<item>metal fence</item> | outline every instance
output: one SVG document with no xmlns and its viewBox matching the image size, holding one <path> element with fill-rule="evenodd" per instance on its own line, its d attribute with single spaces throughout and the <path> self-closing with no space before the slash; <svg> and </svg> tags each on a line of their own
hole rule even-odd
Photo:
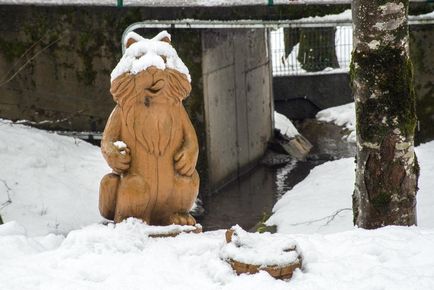
<svg viewBox="0 0 434 290">
<path fill-rule="evenodd" d="M 275 76 L 309 74 L 320 74 L 348 72 L 351 59 L 352 44 L 352 25 L 351 18 L 343 19 L 335 19 L 333 22 L 323 18 L 316 22 L 308 19 L 304 19 L 297 21 L 290 21 L 279 28 L 275 29 L 271 29 L 270 40 L 273 74 Z M 430 25 L 434 24 L 434 13 L 430 13 L 425 15 L 415 16 L 409 16 L 409 25 Z"/>
<path fill-rule="evenodd" d="M 282 75 L 291 75 L 315 73 L 332 73 L 348 71 L 351 57 L 352 43 L 352 27 L 350 23 L 337 26 L 315 27 L 299 27 L 281 28 L 271 31 L 271 46 L 273 71 L 273 75 L 277 76 Z"/>
</svg>

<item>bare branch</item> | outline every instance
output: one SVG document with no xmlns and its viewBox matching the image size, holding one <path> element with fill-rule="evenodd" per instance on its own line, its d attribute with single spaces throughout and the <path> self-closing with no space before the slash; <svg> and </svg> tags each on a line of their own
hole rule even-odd
<svg viewBox="0 0 434 290">
<path fill-rule="evenodd" d="M 69 121 L 76 116 L 77 116 L 83 113 L 85 111 L 83 110 L 79 110 L 79 111 L 72 113 L 68 116 L 64 118 L 56 120 L 45 120 L 37 122 L 33 121 L 25 120 L 19 120 L 13 123 L 16 123 L 14 124 L 28 125 L 37 126 L 37 125 L 56 124 L 63 123 Z"/>
<path fill-rule="evenodd" d="M 11 191 L 12 193 L 12 188 L 10 188 L 8 184 L 5 180 L 1 179 L 0 178 L 0 183 L 1 181 L 6 189 L 6 194 L 8 199 L 3 203 L 0 206 L 0 210 L 4 208 L 10 204 L 12 203 L 12 202 L 10 195 Z"/>
<path fill-rule="evenodd" d="M 0 83 L 0 87 L 4 86 L 6 84 L 15 78 L 16 74 L 17 75 L 30 63 L 40 54 L 53 45 L 58 42 L 61 38 L 59 38 L 54 41 L 50 43 L 46 46 L 40 50 L 36 53 L 23 64 L 13 75 L 4 81 Z"/>
<path fill-rule="evenodd" d="M 341 212 L 346 211 L 352 211 L 352 209 L 350 208 L 344 208 L 337 210 L 330 215 L 320 218 L 303 222 L 290 224 L 292 226 L 305 225 L 309 225 L 318 222 L 325 221 L 327 222 L 323 225 L 321 227 L 329 225 Z"/>
<path fill-rule="evenodd" d="M 9 74 L 16 68 L 20 61 L 22 59 L 37 45 L 41 42 L 48 33 L 48 30 L 40 39 L 35 42 L 28 48 L 26 50 L 18 59 L 8 71 L 4 76 L 2 80 L 2 82 L 6 80 L 7 79 Z"/>
</svg>

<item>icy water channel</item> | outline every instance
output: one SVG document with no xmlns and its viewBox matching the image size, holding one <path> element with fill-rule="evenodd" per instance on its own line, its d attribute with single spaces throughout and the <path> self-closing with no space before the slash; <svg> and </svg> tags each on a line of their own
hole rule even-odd
<svg viewBox="0 0 434 290">
<path fill-rule="evenodd" d="M 282 166 L 275 166 L 271 167 L 263 165 L 259 165 L 246 174 L 204 200 L 205 213 L 198 220 L 206 231 L 211 230 L 230 228 L 233 225 L 238 224 L 246 230 L 252 229 L 265 215 L 270 214 L 275 203 L 282 195 L 306 177 L 312 168 L 324 162 L 325 161 L 301 161 L 297 162 L 294 160 Z"/>
<path fill-rule="evenodd" d="M 299 131 L 312 143 L 313 148 L 307 157 L 306 161 L 291 161 L 285 165 L 269 167 L 264 165 L 260 165 L 251 171 L 213 195 L 204 200 L 205 213 L 198 220 L 203 226 L 205 230 L 211 230 L 228 228 L 237 223 L 247 230 L 253 230 L 260 220 L 265 221 L 265 216 L 271 214 L 274 205 L 280 197 L 297 184 L 307 177 L 312 168 L 325 162 L 331 160 L 355 156 L 355 144 L 347 141 L 342 127 L 327 123 L 319 122 L 315 120 L 307 119 L 300 125 Z"/>
</svg>

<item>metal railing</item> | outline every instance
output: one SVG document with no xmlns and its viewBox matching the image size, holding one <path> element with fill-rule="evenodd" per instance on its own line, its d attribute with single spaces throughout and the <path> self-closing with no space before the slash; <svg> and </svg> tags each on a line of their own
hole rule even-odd
<svg viewBox="0 0 434 290">
<path fill-rule="evenodd" d="M 277 21 L 257 20 L 219 21 L 194 20 L 190 19 L 180 20 L 166 20 L 162 21 L 152 20 L 134 23 L 125 30 L 122 37 L 122 44 L 127 33 L 141 28 L 200 29 L 228 29 L 247 28 L 256 29 L 261 28 L 270 30 L 270 49 L 274 76 L 305 74 L 325 74 L 347 72 L 349 68 L 352 48 L 352 25 L 351 12 L 346 10 L 343 14 L 293 20 L 281 20 Z M 409 25 L 434 24 L 434 13 L 426 15 L 409 16 Z"/>
<path fill-rule="evenodd" d="M 270 47 L 272 59 L 273 75 L 278 76 L 288 75 L 325 74 L 348 72 L 351 59 L 351 54 L 353 46 L 352 35 L 353 31 L 352 26 L 351 16 L 348 12 L 346 17 L 338 17 L 334 20 L 325 17 L 316 19 L 315 18 L 292 21 L 288 27 L 282 27 L 272 30 L 270 34 Z M 417 16 L 409 16 L 409 25 L 419 25 L 434 24 L 434 13 Z"/>
</svg>

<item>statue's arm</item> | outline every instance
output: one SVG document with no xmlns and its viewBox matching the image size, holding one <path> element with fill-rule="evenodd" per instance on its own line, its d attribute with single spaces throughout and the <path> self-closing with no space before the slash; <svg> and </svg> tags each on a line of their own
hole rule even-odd
<svg viewBox="0 0 434 290">
<path fill-rule="evenodd" d="M 101 150 L 104 157 L 110 167 L 117 173 L 122 173 L 129 169 L 131 159 L 129 149 L 124 150 L 123 155 L 120 151 L 113 143 L 121 139 L 121 118 L 120 109 L 117 105 L 109 117 L 105 128 L 103 134 L 101 142 Z"/>
<path fill-rule="evenodd" d="M 196 133 L 194 128 L 185 109 L 181 103 L 181 121 L 183 133 L 183 143 L 179 151 L 174 155 L 175 163 L 175 168 L 178 173 L 182 175 L 191 176 L 194 172 L 198 157 L 199 149 L 198 141 Z"/>
</svg>

